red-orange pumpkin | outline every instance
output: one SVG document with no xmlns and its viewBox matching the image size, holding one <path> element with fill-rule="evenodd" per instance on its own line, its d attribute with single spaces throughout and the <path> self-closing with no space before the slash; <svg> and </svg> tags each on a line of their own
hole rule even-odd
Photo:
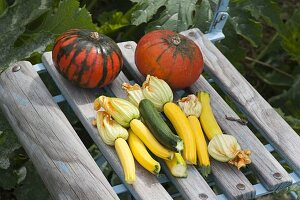
<svg viewBox="0 0 300 200">
<path fill-rule="evenodd" d="M 192 85 L 199 77 L 203 70 L 203 59 L 202 54 L 198 46 L 190 39 L 184 36 L 169 30 L 155 30 L 144 35 L 138 42 L 135 53 L 135 60 L 137 67 L 141 73 L 145 76 L 148 74 L 155 76 L 164 80 L 174 89 L 181 89 Z"/>
<path fill-rule="evenodd" d="M 57 70 L 66 78 L 77 85 L 84 88 L 89 88 L 102 87 L 108 85 L 111 81 L 115 79 L 121 70 L 123 63 L 121 51 L 115 42 L 107 36 L 91 30 L 81 29 L 72 29 L 62 34 L 56 39 L 52 54 L 52 59 Z"/>
</svg>

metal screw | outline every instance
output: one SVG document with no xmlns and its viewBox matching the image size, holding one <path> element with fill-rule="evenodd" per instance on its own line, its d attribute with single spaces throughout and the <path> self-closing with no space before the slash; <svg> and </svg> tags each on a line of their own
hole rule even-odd
<svg viewBox="0 0 300 200">
<path fill-rule="evenodd" d="M 127 49 L 131 49 L 132 47 L 132 45 L 130 44 L 126 44 L 123 46 Z"/>
<path fill-rule="evenodd" d="M 189 32 L 188 35 L 192 37 L 196 36 L 195 35 L 195 32 Z"/>
<path fill-rule="evenodd" d="M 16 72 L 20 70 L 22 68 L 18 65 L 15 65 L 12 69 L 13 72 Z"/>
<path fill-rule="evenodd" d="M 240 183 L 236 185 L 237 189 L 241 190 L 245 190 L 245 185 L 241 183 Z"/>
<path fill-rule="evenodd" d="M 208 197 L 206 194 L 202 193 L 200 193 L 199 196 L 200 199 L 206 200 Z"/>
<path fill-rule="evenodd" d="M 221 16 L 221 20 L 223 20 L 227 17 L 224 15 L 223 15 Z"/>
<path fill-rule="evenodd" d="M 273 174 L 273 177 L 276 179 L 281 180 L 282 178 L 282 174 L 278 172 L 277 172 Z"/>
</svg>

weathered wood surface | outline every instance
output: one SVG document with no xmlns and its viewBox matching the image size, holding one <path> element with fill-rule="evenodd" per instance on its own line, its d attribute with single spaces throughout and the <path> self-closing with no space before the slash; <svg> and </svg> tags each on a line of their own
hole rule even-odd
<svg viewBox="0 0 300 200">
<path fill-rule="evenodd" d="M 213 160 L 211 164 L 213 176 L 215 181 L 219 187 L 229 199 L 252 199 L 255 195 L 255 189 L 249 181 L 242 172 L 238 171 L 235 167 L 222 163 L 214 161 Z M 125 64 L 128 69 L 132 74 L 132 75 L 138 83 L 144 82 L 144 78 L 139 71 L 138 71 L 134 61 L 134 54 L 136 46 L 136 42 L 126 42 L 122 43 L 119 43 L 119 47 L 120 47 L 123 55 Z M 189 169 L 189 173 L 194 174 L 195 168 L 191 166 Z M 193 180 L 193 177 L 189 180 L 184 180 L 187 182 Z M 240 185 L 242 187 L 236 187 Z M 168 177 L 171 179 L 173 177 Z"/>
<path fill-rule="evenodd" d="M 194 40 L 201 49 L 204 55 L 205 67 L 206 72 L 208 72 L 221 89 L 231 97 L 235 103 L 247 116 L 249 120 L 272 145 L 294 170 L 300 176 L 300 161 L 299 157 L 300 153 L 300 137 L 287 123 L 269 104 L 253 87 L 237 70 L 219 50 L 197 29 L 192 29 L 185 33 L 192 39 Z"/>
<path fill-rule="evenodd" d="M 118 199 L 118 197 L 99 168 L 94 161 L 67 119 L 58 106 L 53 100 L 47 89 L 29 62 L 17 62 L 0 75 L 0 106 L 22 145 L 31 159 L 50 193 L 54 199 L 79 199 L 83 200 L 108 199 Z M 17 69 L 21 69 L 14 73 L 11 69 Z"/>
<path fill-rule="evenodd" d="M 95 116 L 95 112 L 93 108 L 93 102 L 96 98 L 94 90 L 81 89 L 73 85 L 59 74 L 55 68 L 52 61 L 51 52 L 48 52 L 42 55 L 43 62 L 48 71 L 59 88 L 69 104 L 88 132 L 98 147 L 112 167 L 116 173 L 121 179 L 127 188 L 136 199 L 147 199 L 151 200 L 156 199 L 172 199 L 168 193 L 159 182 L 155 176 L 151 174 L 143 168 L 136 162 L 136 169 L 137 179 L 133 185 L 129 185 L 125 183 L 123 171 L 121 165 L 114 148 L 109 146 L 104 143 L 100 137 L 96 128 L 91 125 L 91 121 Z M 125 94 L 121 87 L 113 82 L 109 87 L 116 96 L 124 97 Z M 121 72 L 116 80 L 128 80 Z"/>
<path fill-rule="evenodd" d="M 238 119 L 240 118 L 205 79 L 202 75 L 190 88 L 193 93 L 200 91 L 200 90 L 209 92 L 211 97 L 211 103 L 214 114 L 220 126 L 224 132 L 232 135 L 236 137 L 240 144 L 243 149 L 250 149 L 252 152 L 251 158 L 252 162 L 250 165 L 256 176 L 268 190 L 276 190 L 284 188 L 292 184 L 292 179 L 286 171 L 280 164 L 264 146 L 249 128 L 246 126 L 234 121 L 229 121 L 225 118 L 228 116 Z"/>
</svg>

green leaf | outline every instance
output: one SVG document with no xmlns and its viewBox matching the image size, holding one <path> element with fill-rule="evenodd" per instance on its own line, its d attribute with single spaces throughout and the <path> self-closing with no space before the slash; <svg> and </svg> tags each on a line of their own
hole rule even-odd
<svg viewBox="0 0 300 200">
<path fill-rule="evenodd" d="M 251 19 L 251 16 L 249 12 L 236 8 L 237 9 L 232 9 L 229 11 L 230 15 L 229 21 L 232 25 L 237 34 L 241 36 L 245 39 L 250 42 L 252 46 L 256 47 L 261 43 L 262 35 L 262 25 L 258 22 L 253 19 Z"/>
<path fill-rule="evenodd" d="M 148 30 L 159 29 L 167 29 L 179 32 L 186 30 L 192 26 L 193 24 L 194 18 L 194 14 L 196 6 L 197 0 L 168 0 L 166 4 L 166 8 L 161 12 L 158 19 L 149 23 L 147 27 Z"/>
<path fill-rule="evenodd" d="M 293 78 L 282 74 L 274 70 L 268 73 L 263 70 L 260 69 L 260 67 L 256 67 L 254 70 L 257 76 L 266 83 L 272 86 L 290 87 L 293 83 Z"/>
<path fill-rule="evenodd" d="M 275 27 L 273 28 L 280 29 L 281 26 L 282 28 L 283 23 L 281 19 L 280 20 L 280 15 L 281 11 L 278 3 L 272 0 L 247 0 L 242 2 L 240 6 L 242 9 L 250 11 L 252 16 L 257 20 L 261 18 L 263 18 L 266 23 L 270 26 Z"/>
<path fill-rule="evenodd" d="M 213 20 L 213 16 L 214 14 L 209 0 L 202 0 L 201 2 L 196 4 L 195 9 L 194 26 L 198 28 L 204 32 L 208 30 L 209 30 L 210 25 L 212 20 Z"/>
<path fill-rule="evenodd" d="M 0 112 L 0 169 L 8 169 L 10 165 L 10 161 L 9 159 L 11 155 L 15 150 L 20 148 L 21 147 L 15 134 L 14 134 L 7 121 L 4 117 L 1 111 Z"/>
<path fill-rule="evenodd" d="M 101 25 L 97 30 L 98 31 L 104 34 L 109 35 L 128 25 L 129 25 L 129 21 L 128 17 L 121 12 L 119 11 L 114 10 L 114 11 L 102 13 L 98 19 L 98 20 Z"/>
<path fill-rule="evenodd" d="M 85 8 L 79 8 L 79 2 L 75 0 L 65 0 L 60 2 L 58 8 L 54 11 L 51 7 L 50 0 L 46 0 L 42 1 L 38 0 L 29 0 L 27 1 L 17 0 L 14 4 L 8 8 L 7 12 L 0 18 L 0 41 L 2 53 L 0 56 L 0 71 L 4 70 L 8 65 L 8 64 L 24 58 L 35 52 L 42 52 L 49 43 L 53 42 L 53 39 L 61 33 L 71 28 L 86 28 L 95 29 L 95 25 L 92 23 L 91 16 Z"/>
<path fill-rule="evenodd" d="M 167 0 L 144 0 L 136 1 L 130 0 L 133 2 L 138 2 L 133 9 L 132 17 L 131 19 L 131 23 L 134 25 L 139 25 L 143 23 L 145 23 L 151 20 L 152 18 L 156 13 L 160 7 L 164 6 Z"/>
<path fill-rule="evenodd" d="M 240 41 L 241 38 L 240 37 L 235 31 L 233 25 L 230 23 L 228 23 L 224 28 L 225 39 L 215 45 L 220 49 L 220 50 L 233 65 L 238 68 L 241 73 L 244 73 L 244 66 L 240 64 L 244 59 L 246 55 L 246 51 L 245 50 L 241 45 L 237 45 L 238 41 Z"/>
<path fill-rule="evenodd" d="M 296 132 L 300 134 L 300 119 L 298 118 L 296 118 L 290 115 L 285 115 L 285 113 L 279 108 L 275 110 L 284 118 L 284 119 Z"/>
<path fill-rule="evenodd" d="M 79 2 L 75 0 L 65 0 L 60 2 L 58 9 L 54 12 L 52 11 L 47 13 L 47 15 L 40 26 L 36 29 L 32 30 L 34 34 L 37 33 L 48 33 L 52 36 L 56 36 L 61 33 L 72 28 L 84 28 L 96 30 L 96 27 L 92 22 L 91 16 L 89 12 L 84 8 L 80 8 L 79 6 Z"/>
<path fill-rule="evenodd" d="M 296 12 L 294 14 L 288 21 L 285 25 L 284 29 L 281 32 L 280 30 L 280 35 L 282 39 L 282 46 L 292 58 L 300 63 L 300 20 L 299 22 L 300 16 L 300 11 Z"/>
<path fill-rule="evenodd" d="M 15 188 L 14 193 L 17 199 L 18 200 L 29 200 L 36 199 L 51 200 L 49 193 L 45 187 L 39 175 L 35 169 L 32 163 L 33 162 L 28 161 L 24 166 L 26 169 L 26 178 L 22 181 L 20 185 L 19 185 Z"/>
<path fill-rule="evenodd" d="M 5 14 L 0 17 L 0 39 L 1 49 L 3 53 L 0 54 L 0 62 L 1 64 L 0 69 L 1 72 L 4 66 L 17 59 L 22 57 L 18 55 L 16 59 L 10 54 L 15 54 L 14 50 L 19 50 L 14 48 L 14 43 L 18 38 L 25 30 L 25 26 L 40 16 L 47 11 L 50 4 L 49 0 L 42 1 L 36 0 L 27 0 L 29 1 L 16 0 L 14 4 L 10 6 Z"/>
<path fill-rule="evenodd" d="M 10 131 L 3 131 L 0 136 L 0 168 L 5 169 L 7 169 L 10 165 L 9 156 L 10 158 L 11 153 L 12 153 L 17 149 L 21 147 L 21 145 L 19 144 L 17 139 L 15 135 L 12 131 L 8 130 Z"/>
<path fill-rule="evenodd" d="M 269 99 L 269 101 L 272 105 L 274 107 L 280 107 L 283 111 L 285 113 L 288 115 L 290 115 L 300 118 L 300 107 L 299 103 L 300 95 L 300 75 L 298 75 L 295 80 L 292 86 L 289 90 L 285 91 L 281 94 L 273 97 Z"/>
<path fill-rule="evenodd" d="M 280 41 L 278 37 L 269 46 L 268 51 L 265 55 L 265 59 L 261 59 L 261 61 L 258 61 L 252 58 L 246 58 L 250 61 L 254 61 L 256 64 L 252 70 L 257 76 L 261 80 L 271 86 L 272 86 L 272 89 L 276 91 L 276 93 L 280 92 L 284 89 L 290 88 L 293 84 L 297 73 L 292 69 L 297 67 L 291 64 L 286 62 L 288 56 L 282 54 L 282 49 L 280 45 Z"/>
<path fill-rule="evenodd" d="M 16 186 L 18 177 L 17 176 L 13 168 L 11 167 L 7 168 L 9 169 L 1 169 L 0 167 L 0 189 L 2 188 L 6 190 L 9 190 L 15 187 Z M 0 196 L 1 198 L 1 193 Z"/>
</svg>

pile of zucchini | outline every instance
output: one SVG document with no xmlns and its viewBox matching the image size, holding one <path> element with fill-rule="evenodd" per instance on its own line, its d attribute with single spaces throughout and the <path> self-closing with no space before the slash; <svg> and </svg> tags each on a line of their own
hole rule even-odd
<svg viewBox="0 0 300 200">
<path fill-rule="evenodd" d="M 187 164 L 194 165 L 198 165 L 203 176 L 207 176 L 211 172 L 209 154 L 217 160 L 233 164 L 238 163 L 238 168 L 242 167 L 251 162 L 249 157 L 251 152 L 241 150 L 236 140 L 229 135 L 224 135 L 213 114 L 210 104 L 210 95 L 206 92 L 201 91 L 196 95 L 192 94 L 179 100 L 177 104 L 173 102 L 173 95 L 172 91 L 166 82 L 153 76 L 148 76 L 142 86 L 125 83 L 121 87 L 127 91 L 128 95 L 128 100 L 110 97 L 101 96 L 94 101 L 94 108 L 104 116 L 96 119 L 99 133 L 103 140 L 107 144 L 116 146 L 117 153 L 119 157 L 124 170 L 125 181 L 131 185 L 135 179 L 135 168 L 134 159 L 127 158 L 134 158 L 140 165 L 153 174 L 158 175 L 161 168 L 160 163 L 164 162 L 173 176 L 178 177 L 188 177 Z M 221 152 L 224 151 L 230 151 L 235 151 L 228 158 Z M 127 149 L 121 153 L 120 147 Z M 105 111 L 98 111 L 102 106 Z M 206 136 L 210 142 L 207 146 Z M 155 158 L 160 158 L 159 163 Z M 122 131 L 123 135 L 117 135 Z M 232 150 L 232 146 L 238 147 Z"/>
</svg>

